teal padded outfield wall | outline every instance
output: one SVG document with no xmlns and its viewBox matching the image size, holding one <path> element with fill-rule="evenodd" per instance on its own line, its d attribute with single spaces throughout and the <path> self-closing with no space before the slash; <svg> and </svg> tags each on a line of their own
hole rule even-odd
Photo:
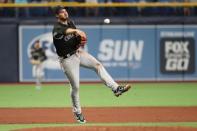
<svg viewBox="0 0 197 131">
<path fill-rule="evenodd" d="M 95 25 L 89 26 L 81 25 L 77 27 L 87 32 L 88 42 L 85 49 L 98 59 L 106 68 L 115 80 L 136 81 L 160 81 L 164 80 L 171 81 L 175 81 L 179 80 L 184 81 L 197 80 L 197 73 L 196 69 L 197 61 L 196 47 L 197 33 L 197 26 L 193 25 Z M 52 39 L 52 26 L 40 25 L 20 25 L 19 28 L 19 67 L 19 80 L 22 82 L 26 82 L 33 81 L 32 72 L 32 66 L 29 61 L 30 50 L 35 41 L 39 40 L 46 52 L 48 59 L 44 62 L 45 74 L 45 81 L 65 81 L 65 77 L 60 68 L 53 44 Z M 94 72 L 86 69 L 81 69 L 80 76 L 81 74 L 81 81 L 99 81 L 99 79 Z"/>
</svg>

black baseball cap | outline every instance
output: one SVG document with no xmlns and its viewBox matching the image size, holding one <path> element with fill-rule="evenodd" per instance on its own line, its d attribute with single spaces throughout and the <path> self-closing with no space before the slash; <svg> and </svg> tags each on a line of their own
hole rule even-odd
<svg viewBox="0 0 197 131">
<path fill-rule="evenodd" d="M 58 6 L 56 7 L 55 8 L 55 14 L 58 15 L 60 11 L 61 10 L 66 8 L 62 6 Z"/>
</svg>

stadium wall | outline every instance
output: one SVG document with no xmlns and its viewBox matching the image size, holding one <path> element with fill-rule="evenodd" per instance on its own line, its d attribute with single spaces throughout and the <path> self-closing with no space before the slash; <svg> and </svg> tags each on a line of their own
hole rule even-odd
<svg viewBox="0 0 197 131">
<path fill-rule="evenodd" d="M 98 19 L 98 21 L 90 21 L 89 26 L 84 20 L 75 20 L 79 27 L 88 34 L 88 43 L 85 49 L 87 50 L 99 60 L 103 63 L 112 76 L 117 80 L 126 81 L 197 81 L 197 75 L 196 69 L 197 61 L 196 50 L 197 27 L 194 21 L 190 21 L 186 18 L 184 23 L 177 18 L 172 20 L 172 19 L 150 19 L 151 18 L 143 19 L 139 18 L 138 21 L 129 18 L 130 23 L 124 19 L 112 19 L 112 25 L 103 25 L 102 19 Z M 54 21 L 42 22 L 29 20 L 31 21 L 20 21 L 12 22 L 9 24 L 1 23 L 0 29 L 2 30 L 0 37 L 2 44 L 0 59 L 2 61 L 0 67 L 1 74 L 0 75 L 0 82 L 30 82 L 34 81 L 32 74 L 32 66 L 29 62 L 29 50 L 34 43 L 35 40 L 41 40 L 43 46 L 49 54 L 53 56 L 48 57 L 45 68 L 45 81 L 64 81 L 65 77 L 60 68 L 57 61 L 57 56 L 55 56 L 54 49 L 52 42 L 51 32 Z M 85 69 L 81 69 L 81 81 L 97 81 L 99 80 L 95 73 Z"/>
<path fill-rule="evenodd" d="M 18 80 L 18 32 L 18 26 L 15 24 L 0 24 L 0 41 L 1 45 L 0 50 L 0 73 L 0 82 L 17 82 Z"/>
</svg>

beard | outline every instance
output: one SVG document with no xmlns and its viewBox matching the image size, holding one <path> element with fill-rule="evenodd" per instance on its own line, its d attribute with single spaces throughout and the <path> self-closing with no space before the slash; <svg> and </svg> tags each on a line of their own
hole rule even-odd
<svg viewBox="0 0 197 131">
<path fill-rule="evenodd" d="M 68 17 L 64 17 L 60 18 L 60 20 L 64 22 L 68 20 Z"/>
<path fill-rule="evenodd" d="M 68 16 L 69 15 L 66 14 L 62 15 L 62 17 L 60 17 L 60 20 L 64 21 L 64 22 L 68 20 Z"/>
</svg>

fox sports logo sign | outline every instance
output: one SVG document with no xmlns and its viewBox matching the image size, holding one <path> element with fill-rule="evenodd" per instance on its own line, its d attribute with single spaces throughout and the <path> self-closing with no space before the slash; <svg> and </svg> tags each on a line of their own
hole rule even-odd
<svg viewBox="0 0 197 131">
<path fill-rule="evenodd" d="M 28 45 L 27 52 L 28 57 L 30 58 L 31 56 L 31 50 L 34 46 L 34 43 L 35 45 L 36 41 L 39 41 L 40 43 L 40 45 L 44 50 L 47 57 L 47 60 L 45 60 L 44 65 L 43 65 L 45 69 L 56 70 L 56 69 L 60 69 L 60 66 L 58 61 L 58 57 L 56 53 L 55 48 L 53 43 L 52 34 L 53 33 L 49 32 L 44 34 L 43 34 L 36 37 L 32 39 Z"/>
<path fill-rule="evenodd" d="M 172 38 L 166 37 L 161 39 L 160 58 L 160 68 L 162 73 L 194 73 L 195 69 L 195 42 L 194 38 L 190 37 L 174 37 Z"/>
</svg>

